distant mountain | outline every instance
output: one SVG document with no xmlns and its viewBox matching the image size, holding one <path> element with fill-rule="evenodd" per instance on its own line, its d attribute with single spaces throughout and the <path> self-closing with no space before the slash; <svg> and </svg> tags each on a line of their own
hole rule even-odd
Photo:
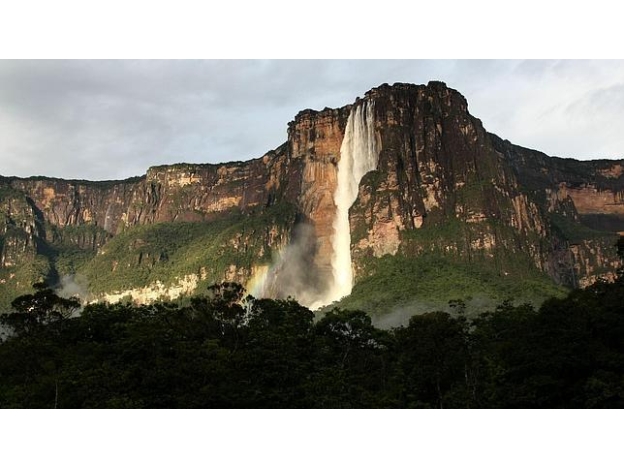
<svg viewBox="0 0 624 468">
<path fill-rule="evenodd" d="M 121 181 L 94 182 L 45 178 L 0 178 L 0 298 L 4 309 L 13 297 L 30 290 L 31 284 L 42 278 L 90 301 L 132 299 L 140 303 L 203 292 L 208 284 L 225 280 L 243 283 L 251 294 L 278 297 L 292 296 L 314 309 L 344 298 L 339 304 L 359 308 L 416 311 L 420 305 L 436 306 L 456 297 L 471 301 L 508 298 L 538 301 L 569 288 L 586 286 L 601 277 L 610 278 L 620 265 L 614 246 L 619 232 L 624 232 L 624 161 L 559 159 L 513 144 L 485 131 L 481 121 L 469 114 L 465 97 L 438 81 L 427 85 L 383 84 L 344 108 L 301 111 L 288 126 L 288 141 L 259 159 L 223 164 L 181 164 L 151 167 L 145 176 Z"/>
</svg>

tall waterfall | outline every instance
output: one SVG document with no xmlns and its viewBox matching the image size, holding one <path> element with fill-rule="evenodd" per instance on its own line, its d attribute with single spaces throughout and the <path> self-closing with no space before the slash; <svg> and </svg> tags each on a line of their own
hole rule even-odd
<svg viewBox="0 0 624 468">
<path fill-rule="evenodd" d="M 337 168 L 337 186 L 333 195 L 336 211 L 333 223 L 334 233 L 331 239 L 333 250 L 331 261 L 332 274 L 327 286 L 321 281 L 311 279 L 315 272 L 307 270 L 310 260 L 310 245 L 314 245 L 313 234 L 307 227 L 301 226 L 290 245 L 281 251 L 272 266 L 258 270 L 248 285 L 248 289 L 256 296 L 278 296 L 293 295 L 301 303 L 314 310 L 334 302 L 351 293 L 353 284 L 353 276 L 351 260 L 351 236 L 349 218 L 349 210 L 357 198 L 360 181 L 365 174 L 377 168 L 379 151 L 374 131 L 374 102 L 362 101 L 354 106 L 349 116 L 340 150 L 340 158 Z"/>
<path fill-rule="evenodd" d="M 377 168 L 379 151 L 377 145 L 374 126 L 374 106 L 373 102 L 364 101 L 352 109 L 348 119 L 345 134 L 340 151 L 340 158 L 337 168 L 337 187 L 333 197 L 336 207 L 336 213 L 333 225 L 334 233 L 332 240 L 333 254 L 331 261 L 333 276 L 333 281 L 325 300 L 325 304 L 338 300 L 351 293 L 353 284 L 353 274 L 351 260 L 351 236 L 349 218 L 349 210 L 357 198 L 360 181 L 365 174 Z"/>
</svg>

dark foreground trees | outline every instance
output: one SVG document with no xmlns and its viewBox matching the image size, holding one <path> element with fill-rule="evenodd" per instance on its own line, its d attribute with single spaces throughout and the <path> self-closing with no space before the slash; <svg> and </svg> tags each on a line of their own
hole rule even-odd
<svg viewBox="0 0 624 468">
<path fill-rule="evenodd" d="M 334 310 L 315 322 L 313 313 L 294 301 L 245 298 L 239 285 L 227 284 L 214 287 L 207 296 L 193 299 L 188 307 L 176 304 L 134 305 L 89 305 L 76 317 L 74 301 L 61 299 L 45 288 L 14 301 L 15 312 L 1 317 L 3 327 L 14 332 L 0 344 L 0 407 L 71 408 L 245 408 L 280 407 L 322 408 L 381 407 L 395 408 L 500 407 L 583 407 L 612 408 L 624 406 L 624 284 L 620 282 L 573 292 L 565 299 L 549 300 L 537 311 L 530 306 L 506 303 L 472 321 L 464 317 L 462 303 L 455 303 L 456 314 L 435 312 L 413 317 L 408 326 L 388 331 L 375 328 L 365 312 Z"/>
</svg>

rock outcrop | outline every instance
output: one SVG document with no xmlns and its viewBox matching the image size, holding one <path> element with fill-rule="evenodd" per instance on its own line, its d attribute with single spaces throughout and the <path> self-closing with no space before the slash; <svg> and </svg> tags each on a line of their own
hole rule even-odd
<svg viewBox="0 0 624 468">
<path fill-rule="evenodd" d="M 101 252 L 112 238 L 140 226 L 177 222 L 210 223 L 235 215 L 252 218 L 273 206 L 292 203 L 297 213 L 293 226 L 302 223 L 314 234 L 306 237 L 310 271 L 323 288 L 330 279 L 338 161 L 350 111 L 365 101 L 374 102 L 374 124 L 379 152 L 378 169 L 363 176 L 358 196 L 350 211 L 352 261 L 356 277 L 366 272 L 365 265 L 384 255 L 417 256 L 433 250 L 468 262 L 492 260 L 501 275 L 513 274 L 520 258 L 526 259 L 526 266 L 548 274 L 554 282 L 572 287 L 587 285 L 601 276 L 611 276 L 619 264 L 612 244 L 618 233 L 624 232 L 624 165 L 622 161 L 583 161 L 555 158 L 513 144 L 487 132 L 479 119 L 470 115 L 465 97 L 439 81 L 423 85 L 401 84 L 378 86 L 345 108 L 301 111 L 288 126 L 288 142 L 251 161 L 220 164 L 180 164 L 150 168 L 145 176 L 121 181 L 91 182 L 44 178 L 0 178 L 0 287 L 11 282 L 17 268 L 38 259 L 57 275 L 67 273 L 57 264 L 62 248 L 94 253 Z M 266 260 L 224 272 L 224 279 L 250 280 L 245 275 L 266 270 Z M 188 270 L 172 285 L 159 284 L 160 291 L 184 283 L 184 293 L 191 293 L 197 282 L 186 281 L 201 272 Z M 252 231 L 266 238 L 265 248 L 278 249 L 288 243 L 288 234 L 278 243 L 270 239 L 271 229 Z M 263 251 L 253 253 L 263 259 L 272 257 Z M 167 263 L 166 254 L 152 261 Z M 139 294 L 153 299 L 149 292 Z"/>
</svg>

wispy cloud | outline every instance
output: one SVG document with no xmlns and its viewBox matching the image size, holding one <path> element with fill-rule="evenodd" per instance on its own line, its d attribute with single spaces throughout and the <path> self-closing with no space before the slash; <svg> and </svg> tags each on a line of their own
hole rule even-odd
<svg viewBox="0 0 624 468">
<path fill-rule="evenodd" d="M 216 61 L 103 61 L 0 61 L 0 174 L 25 176 L 39 174 L 61 177 L 103 179 L 143 174 L 149 165 L 179 162 L 215 162 L 255 158 L 286 140 L 286 125 L 300 109 L 344 106 L 380 83 L 444 81 L 467 96 L 471 112 L 482 120 L 487 129 L 516 143 L 545 151 L 550 154 L 571 157 L 624 157 L 624 132 L 621 116 L 624 109 L 624 61 L 485 61 L 481 60 L 353 61 L 346 60 Z"/>
</svg>

